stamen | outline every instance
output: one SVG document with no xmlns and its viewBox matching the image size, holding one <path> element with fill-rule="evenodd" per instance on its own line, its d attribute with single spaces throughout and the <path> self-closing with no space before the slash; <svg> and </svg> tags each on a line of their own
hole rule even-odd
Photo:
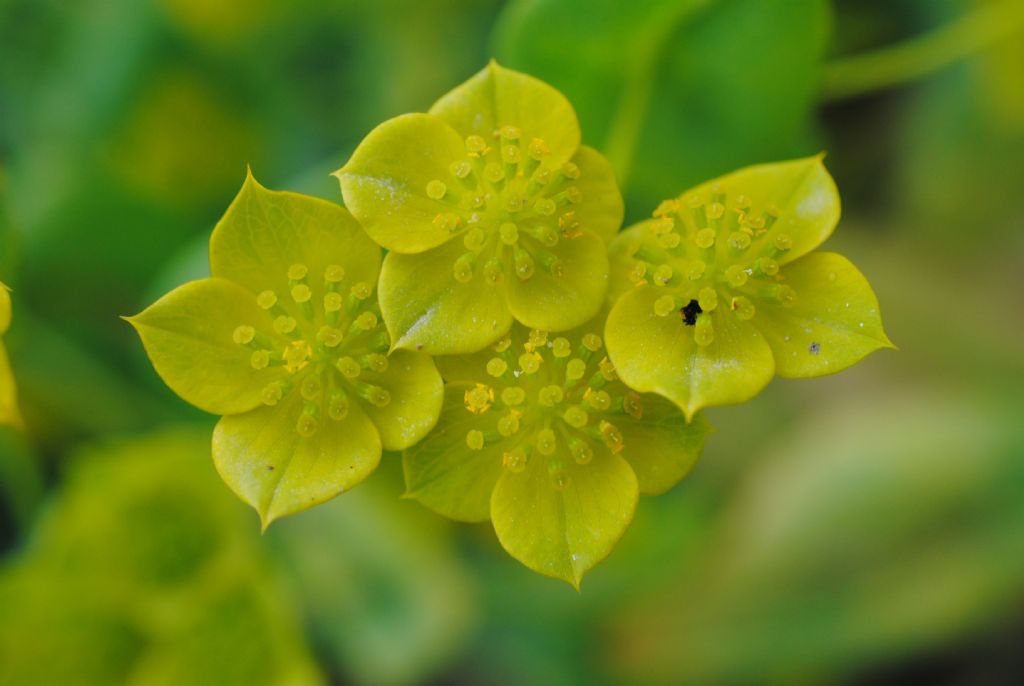
<svg viewBox="0 0 1024 686">
<path fill-rule="evenodd" d="M 568 339 L 561 337 L 557 337 L 552 343 L 552 352 L 555 358 L 563 358 L 568 357 L 571 353 L 571 345 Z"/>
<path fill-rule="evenodd" d="M 359 377 L 362 369 L 356 360 L 350 356 L 345 356 L 337 360 L 335 366 L 340 373 L 346 378 L 351 380 Z"/>
<path fill-rule="evenodd" d="M 493 405 L 494 395 L 493 387 L 477 383 L 474 388 L 465 391 L 464 396 L 464 403 L 467 410 L 475 414 L 480 414 L 487 411 Z"/>
<path fill-rule="evenodd" d="M 544 455 L 550 455 L 554 453 L 557 447 L 557 440 L 554 432 L 549 428 L 544 428 L 537 433 L 536 442 L 537 451 Z"/>
<path fill-rule="evenodd" d="M 755 314 L 755 308 L 752 302 L 747 298 L 743 296 L 738 296 L 733 298 L 730 304 L 731 309 L 735 312 L 738 318 L 742 320 L 750 320 Z"/>
<path fill-rule="evenodd" d="M 501 400 L 506 406 L 513 407 L 522 404 L 526 398 L 525 390 L 520 387 L 514 386 L 505 388 L 501 393 Z"/>
<path fill-rule="evenodd" d="M 549 385 L 542 388 L 538 393 L 538 403 L 543 406 L 552 407 L 562 402 L 564 398 L 564 391 L 561 386 L 553 385 Z"/>
<path fill-rule="evenodd" d="M 587 425 L 589 417 L 585 409 L 577 405 L 572 405 L 563 413 L 563 420 L 570 426 L 577 428 L 582 428 Z"/>
<path fill-rule="evenodd" d="M 520 367 L 524 373 L 528 375 L 536 373 L 539 369 L 542 361 L 542 358 L 540 354 L 536 352 L 526 352 L 519 356 L 518 361 Z"/>
<path fill-rule="evenodd" d="M 503 454 L 503 466 L 513 473 L 519 473 L 525 470 L 529 458 L 525 451 L 522 447 L 518 447 Z"/>
<path fill-rule="evenodd" d="M 472 450 L 481 450 L 484 446 L 484 436 L 482 432 L 478 430 L 469 430 L 466 435 L 466 445 Z"/>
<path fill-rule="evenodd" d="M 256 333 L 254 327 L 246 325 L 240 325 L 234 330 L 232 336 L 234 343 L 241 345 L 247 345 L 253 341 Z"/>
<path fill-rule="evenodd" d="M 624 446 L 624 442 L 622 434 L 620 430 L 612 424 L 606 421 L 602 420 L 598 428 L 600 436 L 603 441 L 613 454 L 617 454 L 623 450 Z"/>
<path fill-rule="evenodd" d="M 278 299 L 275 293 L 270 290 L 263 290 L 257 297 L 257 303 L 260 308 L 264 310 L 269 310 L 277 304 Z"/>
<path fill-rule="evenodd" d="M 504 375 L 508 368 L 508 363 L 500 358 L 496 357 L 489 360 L 486 365 L 486 370 L 489 375 L 496 378 L 499 378 Z"/>
<path fill-rule="evenodd" d="M 347 416 L 349 409 L 349 400 L 346 394 L 341 389 L 334 389 L 329 393 L 328 414 L 330 418 L 336 421 L 342 420 Z"/>
<path fill-rule="evenodd" d="M 441 200 L 447 194 L 447 187 L 445 183 L 437 179 L 433 179 L 426 184 L 426 193 L 428 197 L 434 200 Z"/>
<path fill-rule="evenodd" d="M 520 425 L 520 412 L 512 410 L 500 418 L 497 425 L 498 431 L 503 437 L 510 437 L 519 431 Z"/>
</svg>

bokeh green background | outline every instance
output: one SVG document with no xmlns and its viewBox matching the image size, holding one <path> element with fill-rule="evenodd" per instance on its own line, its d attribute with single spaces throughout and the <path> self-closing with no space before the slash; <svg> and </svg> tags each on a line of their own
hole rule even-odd
<svg viewBox="0 0 1024 686">
<path fill-rule="evenodd" d="M 1007 684 L 1024 682 L 1024 184 L 1024 9 L 1018 0 L 443 0 L 77 0 L 0 0 L 0 279 L 14 288 L 14 324 L 7 337 L 27 425 L 25 433 L 0 428 L 0 684 L 495 684 Z M 754 402 L 708 412 L 718 429 L 695 472 L 666 496 L 644 500 L 621 545 L 576 591 L 533 574 L 504 555 L 486 526 L 453 525 L 404 499 L 396 455 L 355 492 L 258 533 L 258 520 L 220 483 L 209 460 L 210 418 L 187 407 L 160 383 L 121 314 L 136 313 L 164 290 L 205 272 L 207 235 L 251 166 L 264 184 L 341 199 L 328 175 L 376 122 L 407 111 L 422 110 L 493 57 L 551 81 L 577 105 L 586 142 L 605 150 L 621 175 L 630 220 L 693 183 L 739 166 L 824 151 L 844 197 L 844 219 L 827 248 L 849 255 L 874 284 L 896 352 L 884 351 L 836 377 L 775 382 Z"/>
</svg>

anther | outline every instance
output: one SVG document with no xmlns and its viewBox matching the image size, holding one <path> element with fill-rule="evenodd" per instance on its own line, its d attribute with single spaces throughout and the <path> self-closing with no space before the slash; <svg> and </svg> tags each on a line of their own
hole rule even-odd
<svg viewBox="0 0 1024 686">
<path fill-rule="evenodd" d="M 467 410 L 475 414 L 480 414 L 487 411 L 492 406 L 494 398 L 494 392 L 492 387 L 478 383 L 471 389 L 466 390 L 464 394 L 464 403 Z"/>
<path fill-rule="evenodd" d="M 466 435 L 466 445 L 472 450 L 481 450 L 484 446 L 484 436 L 482 432 L 478 430 L 469 430 Z"/>
<path fill-rule="evenodd" d="M 287 313 L 273 319 L 273 330 L 281 334 L 289 334 L 293 332 L 298 325 L 298 324 L 294 317 L 288 316 Z"/>
<path fill-rule="evenodd" d="M 563 358 L 568 357 L 571 353 L 571 345 L 568 339 L 561 337 L 557 337 L 552 343 L 552 352 L 555 358 Z"/>
<path fill-rule="evenodd" d="M 719 219 L 724 215 L 725 209 L 724 205 L 719 202 L 711 202 L 706 208 L 705 213 L 707 218 L 711 221 L 715 221 Z"/>
<path fill-rule="evenodd" d="M 563 412 L 563 420 L 570 426 L 577 428 L 584 428 L 587 424 L 589 419 L 588 412 L 578 405 L 572 405 Z"/>
<path fill-rule="evenodd" d="M 593 450 L 588 443 L 579 437 L 574 436 L 569 439 L 570 450 L 576 463 L 582 465 L 588 464 L 592 460 L 594 455 Z"/>
<path fill-rule="evenodd" d="M 597 334 L 591 333 L 583 335 L 582 342 L 583 346 L 588 350 L 592 352 L 596 352 L 601 349 L 603 344 L 601 338 Z"/>
<path fill-rule="evenodd" d="M 726 268 L 725 273 L 726 278 L 730 286 L 737 288 L 741 287 L 746 284 L 749 276 L 747 272 L 742 266 L 733 264 Z"/>
<path fill-rule="evenodd" d="M 501 152 L 501 157 L 507 164 L 514 165 L 518 164 L 522 159 L 522 151 L 517 145 L 507 145 L 502 147 Z"/>
<path fill-rule="evenodd" d="M 361 366 L 355 359 L 350 356 L 344 356 L 336 361 L 335 366 L 340 373 L 347 379 L 357 379 L 361 372 Z"/>
<path fill-rule="evenodd" d="M 297 263 L 290 266 L 287 273 L 289 280 L 298 281 L 305 278 L 308 272 L 308 268 L 303 264 Z"/>
<path fill-rule="evenodd" d="M 718 302 L 718 295 L 716 290 L 710 287 L 702 287 L 698 293 L 698 298 L 697 300 L 699 309 L 704 312 L 710 312 L 717 308 Z"/>
<path fill-rule="evenodd" d="M 475 251 L 479 250 L 485 245 L 486 239 L 486 234 L 480 227 L 473 227 L 466 232 L 463 238 L 463 244 L 468 250 Z"/>
<path fill-rule="evenodd" d="M 641 396 L 637 393 L 629 390 L 623 398 L 623 408 L 626 413 L 636 419 L 641 419 L 643 414 L 643 409 Z"/>
<path fill-rule="evenodd" d="M 540 389 L 538 393 L 538 403 L 543 406 L 552 407 L 561 403 L 564 398 L 564 391 L 561 386 L 553 385 L 549 385 Z"/>
<path fill-rule="evenodd" d="M 586 371 L 586 363 L 583 359 L 575 358 L 568 362 L 566 369 L 566 378 L 570 381 L 576 381 L 582 378 Z"/>
<path fill-rule="evenodd" d="M 342 420 L 347 416 L 349 408 L 349 401 L 347 396 L 341 389 L 334 389 L 329 393 L 328 410 L 328 414 L 331 419 L 338 421 Z"/>
<path fill-rule="evenodd" d="M 318 428 L 318 421 L 313 415 L 304 411 L 299 417 L 296 424 L 296 432 L 301 436 L 305 438 L 310 438 L 315 434 Z M 316 406 L 307 403 L 307 408 Z"/>
<path fill-rule="evenodd" d="M 696 259 L 690 261 L 687 265 L 685 274 L 687 279 L 691 281 L 696 281 L 702 278 L 706 270 L 706 265 L 702 260 Z"/>
<path fill-rule="evenodd" d="M 663 295 L 654 302 L 653 310 L 657 316 L 663 317 L 667 316 L 676 310 L 676 299 L 671 295 Z"/>
<path fill-rule="evenodd" d="M 489 162 L 484 169 L 484 178 L 493 185 L 495 185 L 504 180 L 506 175 L 504 168 L 496 162 Z"/>
<path fill-rule="evenodd" d="M 345 269 L 339 265 L 329 265 L 325 270 L 325 282 L 329 284 L 334 284 L 342 281 L 345 276 Z"/>
<path fill-rule="evenodd" d="M 331 292 L 324 295 L 323 304 L 325 312 L 330 313 L 334 313 L 340 311 L 343 303 L 342 297 L 339 293 Z"/>
<path fill-rule="evenodd" d="M 528 146 L 528 153 L 530 157 L 537 161 L 541 161 L 545 158 L 550 155 L 551 151 L 543 139 L 537 138 L 533 138 Z"/>
<path fill-rule="evenodd" d="M 542 216 L 551 216 L 555 211 L 557 206 L 555 202 L 549 198 L 538 198 L 533 205 L 533 211 Z"/>
<path fill-rule="evenodd" d="M 360 300 L 365 300 L 369 298 L 372 293 L 372 286 L 365 282 L 358 282 L 351 288 L 351 294 Z"/>
<path fill-rule="evenodd" d="M 750 320 L 755 314 L 755 308 L 752 302 L 747 298 L 743 296 L 738 296 L 733 298 L 730 304 L 731 308 L 741 320 Z"/>
<path fill-rule="evenodd" d="M 538 431 L 535 444 L 539 453 L 545 455 L 549 455 L 554 453 L 557 447 L 557 440 L 554 432 L 549 428 L 545 428 Z"/>
<path fill-rule="evenodd" d="M 297 303 L 301 304 L 308 303 L 312 295 L 311 289 L 305 284 L 299 284 L 293 287 L 292 287 L 290 292 L 293 300 Z"/>
<path fill-rule="evenodd" d="M 359 329 L 365 331 L 369 331 L 375 328 L 378 323 L 378 317 L 373 311 L 367 311 L 362 313 L 354 320 L 353 324 Z"/>
<path fill-rule="evenodd" d="M 377 353 L 370 353 L 361 358 L 361 366 L 374 372 L 381 373 L 387 371 L 389 364 L 389 360 L 385 355 Z"/>
<path fill-rule="evenodd" d="M 447 194 L 447 187 L 445 183 L 437 179 L 433 179 L 426 184 L 426 193 L 428 197 L 434 200 L 441 200 Z"/>
<path fill-rule="evenodd" d="M 493 256 L 487 260 L 484 266 L 483 272 L 486 283 L 493 286 L 503 281 L 504 277 L 504 268 L 500 259 L 496 256 Z"/>
<path fill-rule="evenodd" d="M 579 221 L 576 219 L 574 211 L 569 211 L 562 214 L 559 218 L 559 225 L 563 237 L 569 239 L 574 239 L 583 235 Z"/>
<path fill-rule="evenodd" d="M 261 392 L 261 398 L 263 403 L 268 406 L 274 406 L 281 400 L 284 394 L 284 390 L 282 386 L 279 382 L 268 384 Z"/>
<path fill-rule="evenodd" d="M 542 361 L 542 358 L 540 354 L 536 352 L 526 352 L 519 356 L 518 361 L 520 367 L 523 372 L 528 375 L 536 373 L 539 369 Z"/>
<path fill-rule="evenodd" d="M 694 239 L 695 243 L 699 248 L 706 249 L 711 247 L 714 245 L 716 237 L 716 232 L 714 229 L 706 228 L 696 232 Z"/>
<path fill-rule="evenodd" d="M 308 360 L 312 353 L 311 348 L 305 341 L 297 340 L 289 344 L 285 349 L 283 353 L 283 357 L 285 362 L 285 368 L 288 372 L 293 373 L 302 369 L 308 364 Z"/>
<path fill-rule="evenodd" d="M 468 283 L 472 280 L 475 261 L 475 255 L 471 252 L 467 252 L 457 258 L 453 265 L 453 276 L 455 280 L 463 284 Z"/>
<path fill-rule="evenodd" d="M 510 437 L 519 431 L 520 426 L 520 422 L 519 418 L 520 412 L 513 410 L 504 415 L 498 420 L 497 427 L 499 433 L 505 437 Z"/>
<path fill-rule="evenodd" d="M 252 342 L 255 337 L 255 331 L 254 327 L 246 325 L 242 325 L 235 328 L 232 335 L 233 340 L 236 344 L 243 345 L 247 345 Z"/>
<path fill-rule="evenodd" d="M 773 239 L 773 243 L 776 249 L 780 251 L 786 251 L 792 248 L 792 238 L 787 234 L 777 234 Z"/>
<path fill-rule="evenodd" d="M 561 168 L 561 174 L 568 179 L 574 180 L 580 178 L 580 169 L 574 162 L 565 162 Z"/>
<path fill-rule="evenodd" d="M 681 242 L 681 236 L 677 233 L 673 232 L 663 234 L 658 237 L 658 243 L 664 248 L 669 249 L 673 249 L 679 246 Z"/>
<path fill-rule="evenodd" d="M 535 272 L 535 264 L 533 258 L 524 250 L 517 247 L 514 253 L 514 259 L 516 275 L 520 280 L 525 281 L 529 280 Z"/>
<path fill-rule="evenodd" d="M 673 272 L 672 267 L 667 264 L 662 264 L 657 267 L 653 273 L 652 278 L 655 284 L 663 286 L 667 285 L 672 280 Z"/>
<path fill-rule="evenodd" d="M 502 242 L 507 245 L 514 245 L 517 243 L 519 234 L 517 226 L 513 223 L 509 222 L 504 222 L 499 227 L 499 234 Z"/>
<path fill-rule="evenodd" d="M 250 363 L 253 369 L 260 370 L 264 369 L 269 365 L 270 359 L 270 355 L 268 351 L 264 350 L 257 350 L 252 353 L 250 357 Z"/>
<path fill-rule="evenodd" d="M 478 135 L 471 135 L 466 138 L 465 144 L 466 146 L 466 151 L 469 155 L 478 157 L 486 154 L 488 147 L 484 138 Z"/>
<path fill-rule="evenodd" d="M 566 275 L 567 269 L 565 262 L 553 254 L 549 252 L 541 250 L 536 253 L 536 258 L 543 269 L 557 279 L 562 278 Z"/>
<path fill-rule="evenodd" d="M 600 374 L 608 381 L 614 381 L 618 379 L 617 373 L 614 365 L 606 355 L 598 364 Z"/>
<path fill-rule="evenodd" d="M 540 329 L 532 329 L 529 333 L 527 342 L 524 346 L 529 352 L 545 346 L 548 339 L 548 332 Z"/>
<path fill-rule="evenodd" d="M 376 407 L 381 408 L 386 406 L 390 403 L 391 397 L 389 392 L 379 386 L 368 384 L 360 389 L 361 393 L 366 400 Z"/>
<path fill-rule="evenodd" d="M 611 397 L 606 391 L 602 390 L 592 392 L 588 390 L 584 397 L 592 409 L 596 411 L 603 412 L 607 411 L 611 406 Z"/>
<path fill-rule="evenodd" d="M 552 486 L 559 491 L 563 491 L 567 489 L 571 482 L 570 476 L 563 470 L 559 469 L 551 473 Z"/>
<path fill-rule="evenodd" d="M 452 175 L 460 180 L 464 180 L 468 178 L 472 171 L 472 166 L 466 160 L 461 160 L 453 163 L 449 166 L 449 170 Z"/>
<path fill-rule="evenodd" d="M 525 390 L 517 386 L 504 388 L 501 394 L 501 400 L 507 407 L 514 407 L 523 403 L 526 398 Z"/>
<path fill-rule="evenodd" d="M 628 277 L 629 276 L 630 281 L 636 284 L 639 284 L 645 281 L 645 277 L 647 269 L 647 262 L 636 260 L 630 270 Z"/>
<path fill-rule="evenodd" d="M 525 470 L 528 462 L 528 456 L 523 448 L 518 447 L 503 454 L 503 466 L 513 473 L 519 473 Z"/>
<path fill-rule="evenodd" d="M 275 306 L 278 300 L 276 294 L 270 290 L 263 290 L 257 297 L 257 303 L 260 308 L 264 310 L 269 310 Z"/>
<path fill-rule="evenodd" d="M 314 400 L 318 398 L 322 391 L 322 382 L 319 374 L 310 374 L 305 377 L 300 385 L 300 391 L 302 396 L 307 400 Z"/>
<path fill-rule="evenodd" d="M 511 345 L 511 336 L 507 334 L 501 338 L 493 344 L 493 348 L 496 352 L 501 353 L 508 349 Z"/>
<path fill-rule="evenodd" d="M 507 362 L 500 358 L 496 357 L 489 360 L 486 365 L 486 370 L 489 375 L 496 378 L 499 378 L 504 375 L 508 368 Z"/>
<path fill-rule="evenodd" d="M 697 319 L 696 325 L 693 329 L 693 341 L 701 347 L 708 347 L 715 339 L 715 328 L 711 320 L 711 314 L 701 314 Z"/>
<path fill-rule="evenodd" d="M 768 276 L 775 276 L 779 270 L 779 263 L 773 259 L 766 257 L 758 258 L 757 267 L 760 272 Z"/>
<path fill-rule="evenodd" d="M 624 440 L 621 431 L 612 424 L 606 421 L 601 421 L 598 428 L 600 436 L 603 441 L 614 455 L 622 451 L 624 447 Z"/>
<path fill-rule="evenodd" d="M 736 251 L 742 251 L 749 247 L 751 240 L 749 234 L 742 232 L 732 232 L 728 238 L 728 242 L 731 248 Z"/>
<path fill-rule="evenodd" d="M 343 334 L 339 329 L 325 325 L 320 328 L 317 334 L 317 340 L 328 348 L 333 348 L 338 346 L 343 340 Z"/>
</svg>

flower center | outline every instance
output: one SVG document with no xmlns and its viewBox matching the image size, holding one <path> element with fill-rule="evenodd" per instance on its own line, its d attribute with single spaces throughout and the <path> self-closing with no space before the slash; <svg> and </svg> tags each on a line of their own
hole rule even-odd
<svg viewBox="0 0 1024 686">
<path fill-rule="evenodd" d="M 685 325 L 694 327 L 694 339 L 698 345 L 707 346 L 714 340 L 712 313 L 723 303 L 728 316 L 750 321 L 756 313 L 755 301 L 774 302 L 790 308 L 796 301 L 796 292 L 784 282 L 777 259 L 792 247 L 792 238 L 776 226 L 779 210 L 771 205 L 759 207 L 741 193 L 729 198 L 722 187 L 714 186 L 707 192 L 699 192 L 661 203 L 648 224 L 648 233 L 633 250 L 634 264 L 629 277 L 636 285 L 650 283 L 666 291 L 654 304 L 654 313 L 663 317 L 677 313 Z"/>
<path fill-rule="evenodd" d="M 569 457 L 579 465 L 589 464 L 598 449 L 618 455 L 625 446 L 623 434 L 616 424 L 628 415 L 638 419 L 644 413 L 640 396 L 620 383 L 611 362 L 601 354 L 603 343 L 596 334 L 585 334 L 576 347 L 565 337 L 549 340 L 547 332 L 533 330 L 520 350 L 514 349 L 508 335 L 492 347 L 496 354 L 486 364 L 486 376 L 465 393 L 464 402 L 467 411 L 477 415 L 490 414 L 494 418 L 492 431 L 470 430 L 465 437 L 469 449 L 480 450 L 486 445 L 504 442 L 503 465 L 512 472 L 522 472 L 532 460 L 545 460 L 553 488 L 565 489 L 571 481 L 563 459 Z"/>
<path fill-rule="evenodd" d="M 371 285 L 361 281 L 344 288 L 345 270 L 339 265 L 328 265 L 320 279 L 313 282 L 307 266 L 295 263 L 287 270 L 288 290 L 280 296 L 274 290 L 264 290 L 256 296 L 258 306 L 273 316 L 270 330 L 260 331 L 250 324 L 240 324 L 233 332 L 234 343 L 251 348 L 250 363 L 256 371 L 281 366 L 290 375 L 284 380 L 270 382 L 263 390 L 263 402 L 269 406 L 276 405 L 295 391 L 301 394 L 303 408 L 296 422 L 296 431 L 303 437 L 314 436 L 324 419 L 340 421 L 347 417 L 352 399 L 382 408 L 390 402 L 390 392 L 374 382 L 388 367 L 387 351 L 391 343 L 381 321 Z"/>
<path fill-rule="evenodd" d="M 466 138 L 466 157 L 451 163 L 446 177 L 429 181 L 424 189 L 429 197 L 447 204 L 450 209 L 435 216 L 434 224 L 454 234 L 461 234 L 466 251 L 453 264 L 453 275 L 460 283 L 469 283 L 479 273 L 488 285 L 498 285 L 508 273 L 523 281 L 529 280 L 539 268 L 558 278 L 564 277 L 566 266 L 551 250 L 562 240 L 573 240 L 582 234 L 573 207 L 583 200 L 576 183 L 581 174 L 579 167 L 570 161 L 556 167 L 546 162 L 550 154 L 547 144 L 540 138 L 524 139 L 519 128 L 504 125 L 494 133 L 491 142 L 478 134 Z"/>
</svg>

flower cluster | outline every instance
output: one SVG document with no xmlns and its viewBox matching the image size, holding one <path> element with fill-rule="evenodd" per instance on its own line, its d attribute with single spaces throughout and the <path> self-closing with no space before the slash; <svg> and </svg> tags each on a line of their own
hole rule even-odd
<svg viewBox="0 0 1024 686">
<path fill-rule="evenodd" d="M 531 569 L 578 585 L 584 574 L 608 554 L 633 518 L 638 495 L 665 492 L 695 466 L 710 430 L 701 408 L 748 400 L 774 376 L 809 377 L 841 370 L 889 342 L 881 327 L 877 301 L 863 276 L 842 256 L 810 252 L 829 236 L 839 218 L 838 193 L 819 157 L 744 169 L 664 201 L 648 220 L 619 233 L 624 207 L 612 170 L 600 153 L 583 145 L 575 113 L 564 96 L 547 84 L 493 63 L 421 114 L 400 115 L 371 131 L 336 175 L 347 210 L 323 200 L 263 189 L 251 176 L 211 236 L 211 277 L 180 286 L 130 321 L 137 329 L 158 373 L 184 400 L 222 417 L 213 435 L 213 457 L 224 480 L 260 513 L 264 525 L 352 488 L 374 470 L 383 450 L 402 450 L 408 495 L 454 520 L 491 522 L 504 549 Z"/>
</svg>

